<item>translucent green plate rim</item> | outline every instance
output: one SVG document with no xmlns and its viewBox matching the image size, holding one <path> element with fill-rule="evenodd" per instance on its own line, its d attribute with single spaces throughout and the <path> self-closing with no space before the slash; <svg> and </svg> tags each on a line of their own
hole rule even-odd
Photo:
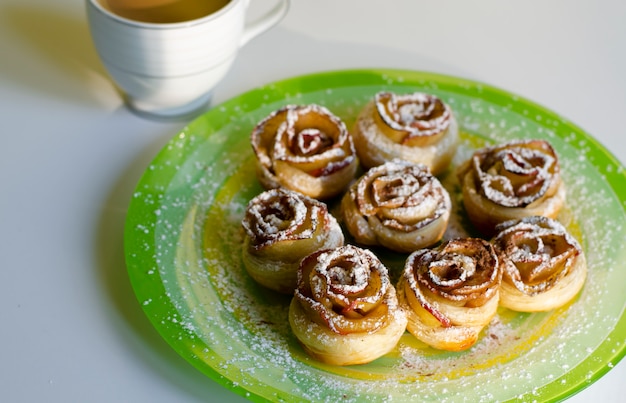
<svg viewBox="0 0 626 403">
<path fill-rule="evenodd" d="M 135 293 L 152 324 L 173 349 L 207 376 L 235 392 L 251 400 L 264 401 L 272 398 L 263 395 L 253 387 L 233 383 L 219 367 L 211 366 L 197 356 L 198 344 L 202 344 L 189 329 L 183 329 L 184 324 L 173 321 L 164 322 L 163 317 L 177 317 L 178 309 L 169 297 L 161 277 L 153 274 L 163 264 L 155 253 L 157 219 L 158 205 L 181 164 L 205 140 L 222 127 L 239 119 L 245 120 L 248 114 L 268 104 L 283 102 L 296 102 L 304 94 L 343 88 L 366 86 L 383 89 L 390 85 L 412 91 L 427 87 L 482 100 L 508 109 L 513 113 L 529 116 L 541 125 L 546 125 L 550 132 L 572 144 L 584 146 L 587 160 L 613 191 L 619 203 L 622 214 L 626 211 L 626 172 L 617 159 L 595 139 L 570 121 L 531 101 L 486 84 L 461 78 L 426 72 L 388 69 L 360 69 L 316 73 L 283 80 L 249 91 L 217 106 L 192 122 L 171 140 L 155 158 L 150 166 L 160 165 L 158 176 L 148 168 L 138 183 L 136 193 L 149 196 L 131 198 L 125 226 L 124 243 L 128 273 Z M 626 314 L 622 308 L 621 314 L 608 337 L 579 363 L 565 374 L 549 383 L 539 386 L 531 395 L 538 401 L 559 401 L 571 396 L 593 383 L 620 361 L 626 354 L 626 342 L 616 347 L 615 340 L 626 340 Z M 626 304 L 626 295 L 614 295 L 617 303 Z M 287 393 L 274 399 L 288 401 L 295 399 Z M 240 136 L 249 136 L 248 132 L 242 131 Z M 139 226 L 146 231 L 136 231 Z M 180 194 L 191 191 L 183 189 Z"/>
</svg>

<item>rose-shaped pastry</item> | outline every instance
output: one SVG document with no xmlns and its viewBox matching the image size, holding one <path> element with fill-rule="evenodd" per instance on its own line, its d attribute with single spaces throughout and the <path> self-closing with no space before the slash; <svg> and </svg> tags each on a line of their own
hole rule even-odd
<svg viewBox="0 0 626 403">
<path fill-rule="evenodd" d="M 478 150 L 473 156 L 459 167 L 457 173 L 462 190 L 465 209 L 472 223 L 485 235 L 492 235 L 496 224 L 509 220 L 538 215 L 556 218 L 565 201 L 565 187 L 561 178 L 558 157 L 550 144 L 543 140 L 527 140 L 525 141 L 516 141 Z"/>
<path fill-rule="evenodd" d="M 367 250 L 350 245 L 331 250 L 319 251 L 302 260 L 298 273 L 298 286 L 290 306 L 289 321 L 293 332 L 307 353 L 316 359 L 325 363 L 337 365 L 347 365 L 367 363 L 387 353 L 393 349 L 406 329 L 406 314 L 398 307 L 395 289 L 390 281 L 387 269 L 374 254 Z"/>
<path fill-rule="evenodd" d="M 298 267 L 301 259 L 318 250 L 337 247 L 343 245 L 344 239 L 341 229 L 335 218 L 329 214 L 327 207 L 324 203 L 290 190 L 280 188 L 266 191 L 249 201 L 242 224 L 245 234 L 242 255 L 244 266 L 251 277 L 259 283 L 271 289 L 291 295 L 296 288 Z"/>
<path fill-rule="evenodd" d="M 352 185 L 342 199 L 341 208 L 346 227 L 357 243 L 365 245 L 381 245 L 398 252 L 412 252 L 421 248 L 430 246 L 439 241 L 445 232 L 450 215 L 451 203 L 448 193 L 438 180 L 428 170 L 424 165 L 413 164 L 405 161 L 394 160 L 370 169 Z"/>
<path fill-rule="evenodd" d="M 435 176 L 444 171 L 450 163 L 456 151 L 458 140 L 458 125 L 450 108 L 434 95 L 419 93 L 401 95 L 390 92 L 378 92 L 373 100 L 366 104 L 357 119 L 353 134 L 356 150 L 363 165 L 368 168 L 379 165 L 396 158 L 426 165 Z"/>
<path fill-rule="evenodd" d="M 585 282 L 587 269 L 585 256 L 579 244 L 557 220 L 539 216 L 533 216 L 501 223 L 496 228 L 497 234 L 492 241 L 503 265 L 503 275 L 500 304 L 512 310 L 527 312 L 545 311 L 557 308 L 565 304 L 576 296 Z"/>
<path fill-rule="evenodd" d="M 418 339 L 435 348 L 452 351 L 464 350 L 472 346 L 477 340 L 480 332 L 491 320 L 497 311 L 502 272 L 496 252 L 490 242 L 477 238 L 458 238 L 448 242 L 435 249 L 425 249 L 414 252 L 407 259 L 403 273 L 398 284 L 398 299 L 408 316 L 407 330 Z"/>
<path fill-rule="evenodd" d="M 258 178 L 263 186 L 267 189 L 282 187 L 288 188 L 318 199 L 326 199 L 343 192 L 355 175 L 358 164 L 352 138 L 346 128 L 345 123 L 323 106 L 314 105 L 288 105 L 272 113 L 260 122 L 253 130 L 251 136 L 251 143 L 256 156 Z"/>
</svg>

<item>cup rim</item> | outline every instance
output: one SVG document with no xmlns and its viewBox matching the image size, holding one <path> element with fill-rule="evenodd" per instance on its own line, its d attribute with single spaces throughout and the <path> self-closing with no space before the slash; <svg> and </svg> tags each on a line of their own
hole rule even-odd
<svg viewBox="0 0 626 403">
<path fill-rule="evenodd" d="M 188 27 L 205 23 L 211 20 L 219 18 L 223 14 L 227 13 L 231 9 L 235 7 L 235 5 L 242 0 L 229 0 L 225 6 L 213 13 L 198 18 L 180 22 L 160 23 L 139 21 L 123 17 L 112 12 L 104 7 L 99 0 L 87 0 L 90 6 L 99 12 L 112 19 L 120 23 L 134 27 L 138 27 L 148 29 L 162 30 L 175 29 L 183 27 Z"/>
</svg>

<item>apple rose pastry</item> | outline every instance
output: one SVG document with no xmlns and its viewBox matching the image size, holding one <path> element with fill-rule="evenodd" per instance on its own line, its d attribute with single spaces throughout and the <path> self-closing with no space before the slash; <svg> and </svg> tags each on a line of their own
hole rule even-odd
<svg viewBox="0 0 626 403">
<path fill-rule="evenodd" d="M 441 239 L 446 229 L 450 215 L 451 205 L 449 194 L 436 177 L 431 174 L 426 166 L 398 160 L 394 160 L 370 169 L 352 185 L 341 201 L 341 209 L 346 227 L 357 243 L 365 245 L 380 245 L 399 252 L 410 252 L 433 245 Z"/>
<path fill-rule="evenodd" d="M 358 156 L 364 166 L 370 168 L 396 158 L 426 165 L 435 176 L 444 171 L 450 163 L 456 151 L 458 140 L 458 126 L 451 109 L 436 96 L 418 92 L 404 95 L 400 95 L 390 92 L 379 92 L 363 109 L 357 119 L 353 135 Z"/>
<path fill-rule="evenodd" d="M 289 310 L 289 318 L 291 329 L 307 353 L 314 358 L 322 362 L 335 365 L 347 365 L 367 363 L 391 351 L 405 331 L 407 321 L 405 313 L 398 307 L 395 289 L 390 281 L 387 269 L 372 252 L 350 245 L 330 250 L 318 251 L 302 260 L 298 273 L 298 285 Z"/>
<path fill-rule="evenodd" d="M 354 177 L 358 164 L 352 138 L 346 128 L 345 123 L 324 107 L 317 105 L 288 105 L 272 113 L 258 124 L 253 130 L 251 136 L 251 143 L 256 156 L 258 178 L 263 186 L 267 189 L 283 187 L 300 192 L 308 196 L 320 199 L 326 199 L 343 192 Z"/>
<path fill-rule="evenodd" d="M 458 168 L 457 174 L 462 190 L 464 207 L 472 223 L 484 234 L 492 236 L 496 224 L 521 217 L 542 215 L 555 219 L 564 203 L 565 197 L 565 187 L 561 178 L 558 157 L 550 144 L 543 140 L 528 140 L 524 141 L 516 141 L 478 150 Z"/>
<path fill-rule="evenodd" d="M 265 191 L 249 202 L 242 223 L 245 233 L 242 254 L 243 262 L 246 270 L 254 280 L 266 287 L 287 294 L 293 294 L 297 284 L 297 271 L 301 259 L 318 250 L 337 247 L 343 245 L 344 239 L 341 229 L 335 218 L 329 214 L 327 207 L 324 203 L 290 190 L 280 188 Z"/>
<path fill-rule="evenodd" d="M 585 282 L 587 269 L 585 256 L 579 244 L 558 221 L 543 216 L 534 216 L 506 222 L 497 226 L 497 234 L 492 241 L 499 255 L 503 269 L 503 277 L 499 303 L 505 307 L 516 311 L 531 312 L 552 310 L 565 304 L 576 296 Z"/>
<path fill-rule="evenodd" d="M 408 316 L 407 330 L 420 340 L 437 349 L 452 351 L 464 350 L 472 346 L 477 340 L 480 332 L 491 320 L 497 310 L 502 273 L 496 252 L 490 242 L 477 238 L 458 238 L 448 242 L 435 249 L 422 249 L 411 254 L 407 259 L 403 273 L 398 283 L 398 299 Z"/>
</svg>

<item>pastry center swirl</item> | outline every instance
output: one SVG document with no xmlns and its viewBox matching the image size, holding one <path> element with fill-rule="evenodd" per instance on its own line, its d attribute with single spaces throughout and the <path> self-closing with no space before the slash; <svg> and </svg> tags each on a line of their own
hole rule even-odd
<svg viewBox="0 0 626 403">
<path fill-rule="evenodd" d="M 475 175 L 480 184 L 480 191 L 487 198 L 493 202 L 506 207 L 525 207 L 554 191 L 554 185 L 560 178 L 557 157 L 550 145 L 543 141 L 527 141 L 491 148 L 476 153 L 473 157 L 473 167 Z"/>
<path fill-rule="evenodd" d="M 325 133 L 317 129 L 312 128 L 308 128 L 299 132 L 290 138 L 291 151 L 296 155 L 307 156 L 322 153 L 333 145 L 333 139 Z"/>
<path fill-rule="evenodd" d="M 341 120 L 322 107 L 311 105 L 286 108 L 285 121 L 278 127 L 274 150 L 275 158 L 296 163 L 320 160 L 327 162 L 345 158 L 352 153 L 353 147 L 346 128 Z"/>
<path fill-rule="evenodd" d="M 412 269 L 406 274 L 410 276 L 407 283 L 415 294 L 421 294 L 420 288 L 423 287 L 430 292 L 446 299 L 453 301 L 469 303 L 476 306 L 480 306 L 496 292 L 501 278 L 501 271 L 496 253 L 491 245 L 482 239 L 474 238 L 450 240 L 441 250 L 423 250 L 412 255 L 407 263 Z"/>
<path fill-rule="evenodd" d="M 377 216 L 385 226 L 406 231 L 411 231 L 424 226 L 438 219 L 446 211 L 448 200 L 446 191 L 436 179 L 422 166 L 396 161 L 371 169 L 363 176 L 355 190 L 354 199 L 360 213 L 364 216 Z"/>
<path fill-rule="evenodd" d="M 302 261 L 299 273 L 298 286 L 295 294 L 303 308 L 311 315 L 311 319 L 326 326 L 333 331 L 341 334 L 368 331 L 372 331 L 381 327 L 390 319 L 386 317 L 389 307 L 389 298 L 391 286 L 386 268 L 371 252 L 348 245 L 334 250 L 321 251 L 306 258 Z"/>
<path fill-rule="evenodd" d="M 503 223 L 498 227 L 500 231 L 494 240 L 494 245 L 505 256 L 504 263 L 504 277 L 518 289 L 529 295 L 544 292 L 552 287 L 573 268 L 575 260 L 582 251 L 578 243 L 566 230 L 561 224 L 554 220 L 539 216 L 533 216 L 518 221 Z"/>
<path fill-rule="evenodd" d="M 375 179 L 372 183 L 372 192 L 375 205 L 382 207 L 393 208 L 400 207 L 407 204 L 416 204 L 411 202 L 410 197 L 418 193 L 421 187 L 420 183 L 414 176 L 402 175 L 384 175 Z"/>
<path fill-rule="evenodd" d="M 323 213 L 324 207 L 321 203 L 302 195 L 282 189 L 273 189 L 263 193 L 250 201 L 242 223 L 244 229 L 251 240 L 252 245 L 258 248 L 277 242 L 289 239 L 293 240 L 306 238 L 310 237 L 316 227 L 320 224 L 318 214 Z"/>
<path fill-rule="evenodd" d="M 445 131 L 449 127 L 451 118 L 451 111 L 440 99 L 431 94 L 417 93 L 402 95 L 386 92 L 381 92 L 376 95 L 375 100 L 378 113 L 384 123 L 394 130 L 404 132 L 405 136 L 402 140 L 403 143 L 417 137 L 427 137 L 437 135 Z"/>
<path fill-rule="evenodd" d="M 433 283 L 446 287 L 458 286 L 464 282 L 475 273 L 476 269 L 475 262 L 469 257 L 457 254 L 451 254 L 445 256 L 443 259 L 431 262 L 429 265 L 428 272 L 430 279 Z"/>
</svg>

